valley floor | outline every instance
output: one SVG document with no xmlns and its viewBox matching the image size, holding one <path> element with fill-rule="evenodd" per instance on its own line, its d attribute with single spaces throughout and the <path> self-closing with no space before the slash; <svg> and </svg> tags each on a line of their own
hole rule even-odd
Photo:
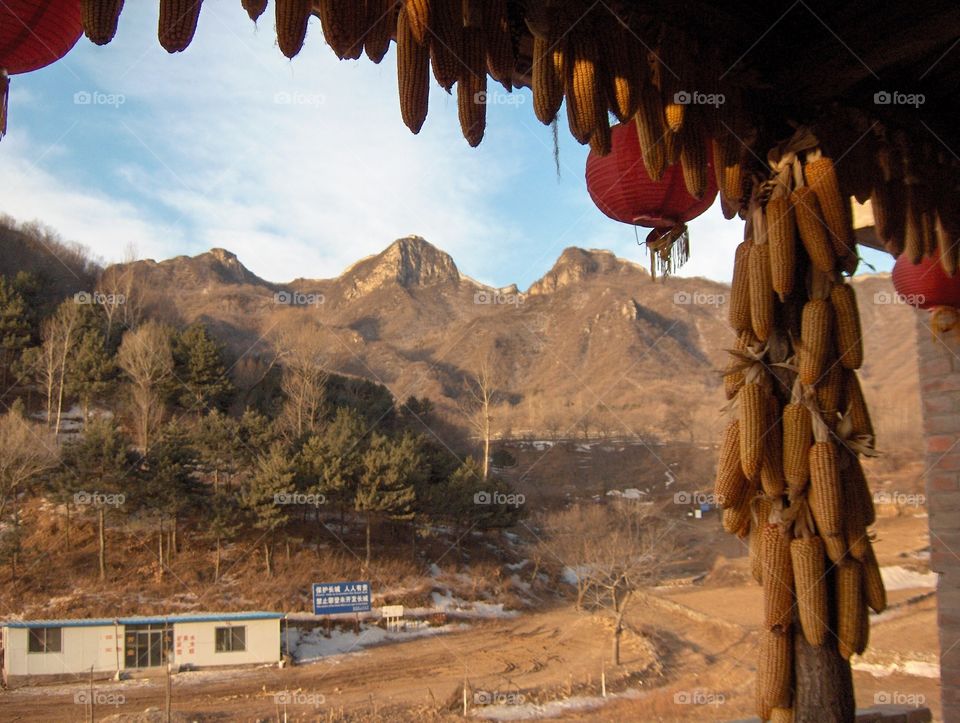
<svg viewBox="0 0 960 723">
<path fill-rule="evenodd" d="M 567 720 L 614 721 L 732 720 L 752 716 L 757 624 L 761 616 L 760 588 L 748 578 L 746 557 L 720 561 L 700 584 L 652 591 L 634 603 L 623 645 L 623 666 L 606 672 L 608 699 L 600 698 L 602 661 L 609 656 L 610 623 L 604 618 L 578 612 L 568 603 L 519 615 L 449 626 L 443 633 L 368 647 L 364 632 L 352 646 L 308 664 L 293 667 L 183 673 L 173 676 L 172 705 L 175 720 L 212 721 L 302 720 L 451 720 L 460 718 L 465 678 L 471 717 L 505 720 L 552 717 Z M 939 671 L 937 667 L 936 604 L 922 561 L 926 532 L 925 516 L 880 518 L 878 552 L 888 577 L 890 610 L 872 620 L 871 647 L 854 665 L 859 707 L 864 708 L 889 701 L 929 706 L 939 720 Z M 0 692 L 0 716 L 4 720 L 45 721 L 84 720 L 85 707 L 73 701 L 87 686 L 82 680 L 70 685 L 40 686 Z M 162 720 L 165 687 L 163 678 L 97 683 L 96 693 L 122 695 L 122 706 L 99 705 L 96 720 Z"/>
</svg>

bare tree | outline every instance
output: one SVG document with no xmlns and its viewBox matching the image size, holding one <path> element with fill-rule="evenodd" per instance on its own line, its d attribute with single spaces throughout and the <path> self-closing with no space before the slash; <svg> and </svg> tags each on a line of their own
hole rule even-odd
<svg viewBox="0 0 960 723">
<path fill-rule="evenodd" d="M 491 354 L 484 354 L 479 356 L 471 375 L 465 382 L 465 392 L 460 407 L 476 438 L 480 440 L 483 448 L 482 472 L 484 481 L 488 480 L 491 442 L 493 434 L 493 413 L 499 397 L 497 386 L 498 375 Z"/>
<path fill-rule="evenodd" d="M 103 309 L 105 321 L 104 337 L 110 345 L 117 334 L 122 334 L 124 330 L 132 329 L 140 322 L 143 310 L 143 303 L 138 289 L 132 264 L 135 259 L 133 252 L 128 249 L 127 256 L 123 264 L 111 266 L 104 270 L 97 282 L 97 300 Z"/>
<path fill-rule="evenodd" d="M 29 482 L 56 465 L 59 457 L 55 439 L 43 426 L 32 422 L 25 418 L 19 408 L 15 407 L 0 418 L 0 521 L 4 521 L 9 509 L 14 546 L 10 556 L 13 574 L 15 579 L 19 547 L 19 508 L 17 502 L 18 496 Z"/>
<path fill-rule="evenodd" d="M 624 621 L 629 605 L 643 589 L 655 586 L 663 580 L 672 564 L 680 558 L 681 548 L 674 530 L 675 525 L 653 505 L 624 499 L 618 503 L 600 506 L 592 505 L 578 505 L 548 517 L 544 526 L 547 537 L 542 544 L 550 555 L 562 561 L 575 575 L 578 591 L 578 606 L 607 614 L 612 618 L 613 631 L 611 656 L 614 665 L 620 665 L 620 644 L 625 625 Z"/>
<path fill-rule="evenodd" d="M 30 354 L 30 362 L 34 375 L 44 389 L 46 407 L 46 423 L 57 435 L 60 430 L 64 400 L 68 359 L 76 339 L 80 321 L 79 309 L 71 299 L 62 303 L 54 314 L 43 322 L 41 329 L 41 346 Z"/>
<path fill-rule="evenodd" d="M 162 386 L 173 374 L 173 363 L 170 329 L 153 321 L 149 321 L 124 335 L 118 354 L 118 362 L 130 381 L 130 399 L 135 443 L 145 452 L 149 447 L 154 432 L 163 420 L 163 401 L 161 391 Z"/>
<path fill-rule="evenodd" d="M 304 326 L 292 332 L 288 331 L 279 334 L 275 343 L 282 369 L 281 388 L 286 399 L 280 416 L 282 426 L 297 437 L 317 429 L 326 395 L 326 387 L 329 375 L 325 360 L 325 347 L 318 328 L 314 326 Z"/>
</svg>

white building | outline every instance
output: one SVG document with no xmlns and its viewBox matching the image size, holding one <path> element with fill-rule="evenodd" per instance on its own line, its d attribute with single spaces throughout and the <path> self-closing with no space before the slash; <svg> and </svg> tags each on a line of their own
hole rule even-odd
<svg viewBox="0 0 960 723">
<path fill-rule="evenodd" d="M 71 679 L 92 672 L 99 677 L 108 677 L 120 672 L 146 672 L 164 670 L 168 662 L 175 670 L 271 663 L 279 662 L 281 655 L 280 612 L 246 612 L 104 619 L 78 619 L 23 621 L 6 621 L 2 623 L 0 641 L 3 681 L 10 686 L 30 682 Z"/>
</svg>

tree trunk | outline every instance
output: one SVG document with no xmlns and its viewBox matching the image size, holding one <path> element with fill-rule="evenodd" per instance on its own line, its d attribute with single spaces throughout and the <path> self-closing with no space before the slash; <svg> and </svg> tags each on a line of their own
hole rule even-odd
<svg viewBox="0 0 960 723">
<path fill-rule="evenodd" d="M 366 554 L 364 570 L 369 570 L 371 559 L 371 522 L 370 515 L 368 512 L 366 519 Z"/>
<path fill-rule="evenodd" d="M 490 426 L 490 419 L 489 414 L 485 411 L 486 419 L 484 433 L 484 448 L 483 471 L 483 479 L 486 483 L 489 473 L 489 468 L 491 435 Z"/>
<path fill-rule="evenodd" d="M 272 577 L 272 571 L 271 548 L 269 540 L 264 540 L 264 557 L 267 577 Z"/>
<path fill-rule="evenodd" d="M 164 531 L 162 517 L 159 522 L 158 539 L 158 571 L 157 575 L 158 581 L 162 581 L 164 569 L 164 554 L 163 539 Z"/>
<path fill-rule="evenodd" d="M 219 578 L 221 563 L 221 538 L 217 535 L 216 542 L 215 567 L 214 583 L 218 582 Z"/>
<path fill-rule="evenodd" d="M 840 656 L 835 643 L 829 642 L 818 648 L 808 645 L 798 625 L 794 636 L 796 688 L 794 706 L 794 723 L 852 723 L 855 719 L 855 702 L 851 669 L 849 663 Z"/>
<path fill-rule="evenodd" d="M 102 505 L 98 509 L 98 547 L 99 579 L 102 581 L 106 579 L 105 546 L 105 511 Z"/>
</svg>

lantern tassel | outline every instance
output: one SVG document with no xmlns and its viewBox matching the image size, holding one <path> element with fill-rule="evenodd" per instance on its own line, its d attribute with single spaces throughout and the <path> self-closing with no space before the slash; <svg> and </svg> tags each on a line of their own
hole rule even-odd
<svg viewBox="0 0 960 723">
<path fill-rule="evenodd" d="M 2 139 L 6 133 L 7 125 L 7 114 L 9 87 L 9 77 L 3 69 L 0 69 L 0 139 Z"/>
<path fill-rule="evenodd" d="M 646 243 L 650 253 L 651 265 L 651 275 L 655 279 L 659 273 L 662 277 L 669 276 L 686 263 L 690 256 L 689 237 L 687 226 L 681 222 L 671 227 L 653 228 L 647 236 Z"/>
</svg>

